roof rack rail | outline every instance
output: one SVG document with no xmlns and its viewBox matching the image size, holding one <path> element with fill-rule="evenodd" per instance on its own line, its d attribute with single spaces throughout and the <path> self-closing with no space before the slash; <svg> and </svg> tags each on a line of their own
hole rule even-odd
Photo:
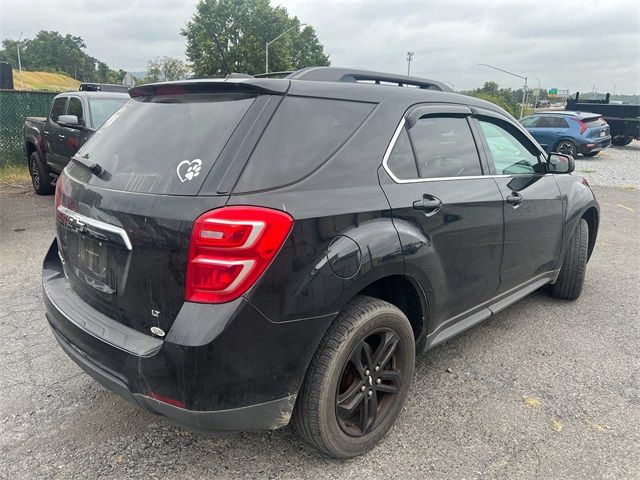
<svg viewBox="0 0 640 480">
<path fill-rule="evenodd" d="M 445 84 L 441 82 L 417 77 L 408 76 L 372 71 L 335 67 L 308 67 L 292 73 L 285 78 L 290 79 L 335 82 L 360 83 L 371 83 L 379 85 L 386 85 L 404 87 L 412 87 L 421 89 L 438 90 L 445 92 L 453 92 L 453 90 Z"/>
</svg>

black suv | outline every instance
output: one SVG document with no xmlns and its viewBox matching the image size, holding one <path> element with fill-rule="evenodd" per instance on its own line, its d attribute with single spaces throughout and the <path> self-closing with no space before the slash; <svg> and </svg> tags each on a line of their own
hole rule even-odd
<svg viewBox="0 0 640 480">
<path fill-rule="evenodd" d="M 595 244 L 600 207 L 586 181 L 571 174 L 574 159 L 562 154 L 546 154 L 519 123 L 496 105 L 451 92 L 443 83 L 416 78 L 334 68 L 308 68 L 282 79 L 234 77 L 139 86 L 129 91 L 132 98 L 84 145 L 56 183 L 57 236 L 43 262 L 45 311 L 55 336 L 66 353 L 97 381 L 133 403 L 196 431 L 231 431 L 281 428 L 291 422 L 307 441 L 332 456 L 349 457 L 364 452 L 380 440 L 394 423 L 405 401 L 413 373 L 415 355 L 454 336 L 546 284 L 553 296 L 573 300 L 580 295 L 586 264 Z"/>
</svg>

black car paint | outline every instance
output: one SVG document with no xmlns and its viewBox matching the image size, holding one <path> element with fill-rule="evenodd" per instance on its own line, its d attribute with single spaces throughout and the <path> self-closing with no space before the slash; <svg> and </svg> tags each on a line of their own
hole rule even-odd
<svg viewBox="0 0 640 480">
<path fill-rule="evenodd" d="M 468 105 L 488 109 L 520 129 L 545 160 L 545 154 L 513 118 L 492 104 L 447 92 L 327 82 L 276 80 L 250 80 L 248 86 L 277 85 L 253 123 L 237 130 L 228 146 L 196 196 L 172 196 L 118 192 L 83 184 L 87 170 L 71 163 L 60 180 L 67 202 L 74 203 L 80 214 L 123 227 L 142 256 L 130 265 L 129 291 L 121 299 L 98 301 L 100 296 L 78 281 L 65 279 L 57 247 L 64 249 L 66 232 L 58 225 L 58 235 L 45 260 L 43 279 L 47 317 L 63 348 L 91 375 L 137 404 L 195 429 L 232 430 L 279 427 L 287 423 L 306 369 L 327 327 L 353 297 L 381 280 L 403 278 L 416 288 L 419 314 L 412 322 L 420 349 L 427 349 L 486 318 L 541 285 L 555 280 L 575 224 L 589 211 L 597 230 L 598 206 L 591 190 L 576 176 L 539 173 L 523 180 L 524 176 L 492 177 L 482 146 L 477 145 L 485 176 L 479 178 L 422 181 L 406 184 L 395 183 L 380 163 L 400 121 L 414 107 L 431 103 Z M 192 223 L 202 212 L 225 205 L 258 205 L 286 211 L 296 220 L 286 243 L 262 277 L 243 297 L 229 303 L 210 305 L 183 302 L 187 250 Z M 233 188 L 247 163 L 253 146 L 284 94 L 377 103 L 373 113 L 333 156 L 297 183 L 273 190 L 237 192 Z M 87 318 L 103 319 L 132 328 L 131 335 L 149 337 L 149 327 L 160 326 L 167 333 L 155 355 L 141 356 L 127 350 L 120 340 L 109 343 L 63 311 L 61 291 L 87 312 Z M 426 193 L 442 199 L 443 209 L 431 218 L 411 206 Z M 525 200 L 516 208 L 506 203 L 505 196 L 516 190 Z M 179 408 L 152 399 L 150 391 L 183 403 Z M 505 257 L 521 263 L 516 270 L 504 264 Z M 226 416 L 219 413 L 245 408 L 245 412 Z"/>
</svg>

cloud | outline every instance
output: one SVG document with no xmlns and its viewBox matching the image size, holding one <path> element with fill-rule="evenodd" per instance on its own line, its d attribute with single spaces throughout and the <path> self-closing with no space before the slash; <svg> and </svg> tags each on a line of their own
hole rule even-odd
<svg viewBox="0 0 640 480">
<path fill-rule="evenodd" d="M 406 74 L 406 52 L 414 51 L 412 74 L 447 81 L 460 90 L 480 86 L 484 81 L 493 80 L 504 86 L 519 87 L 523 81 L 476 64 L 487 63 L 529 77 L 529 85 L 550 87 L 591 90 L 594 85 L 601 91 L 640 93 L 640 3 L 634 0 L 589 1 L 457 1 L 316 1 L 272 0 L 314 27 L 334 65 L 359 67 Z M 179 32 L 193 14 L 197 0 L 75 1 L 71 0 L 33 1 L 0 0 L 0 30 L 3 38 L 17 38 L 22 30 L 28 38 L 43 28 L 81 36 L 85 40 L 89 53 L 116 68 L 144 70 L 149 59 L 164 55 L 184 58 L 185 43 Z"/>
</svg>

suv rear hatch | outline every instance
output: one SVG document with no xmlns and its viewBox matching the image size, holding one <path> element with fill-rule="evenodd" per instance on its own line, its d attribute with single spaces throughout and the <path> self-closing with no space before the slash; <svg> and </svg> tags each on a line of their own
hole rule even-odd
<svg viewBox="0 0 640 480">
<path fill-rule="evenodd" d="M 224 205 L 228 199 L 228 185 L 232 186 L 243 166 L 243 154 L 255 140 L 288 86 L 288 81 L 257 80 L 251 83 L 237 82 L 191 82 L 146 86 L 132 90 L 132 99 L 112 116 L 81 149 L 60 178 L 56 191 L 57 238 L 60 254 L 70 286 L 83 300 L 97 310 L 139 331 L 147 333 L 152 325 L 168 331 L 184 302 L 185 282 L 190 235 L 194 220 L 204 212 Z"/>
<path fill-rule="evenodd" d="M 593 117 L 588 117 L 581 120 L 588 130 L 587 133 L 587 137 L 592 138 L 601 138 L 608 137 L 609 135 L 610 128 L 607 122 L 600 116 L 595 116 Z"/>
</svg>

